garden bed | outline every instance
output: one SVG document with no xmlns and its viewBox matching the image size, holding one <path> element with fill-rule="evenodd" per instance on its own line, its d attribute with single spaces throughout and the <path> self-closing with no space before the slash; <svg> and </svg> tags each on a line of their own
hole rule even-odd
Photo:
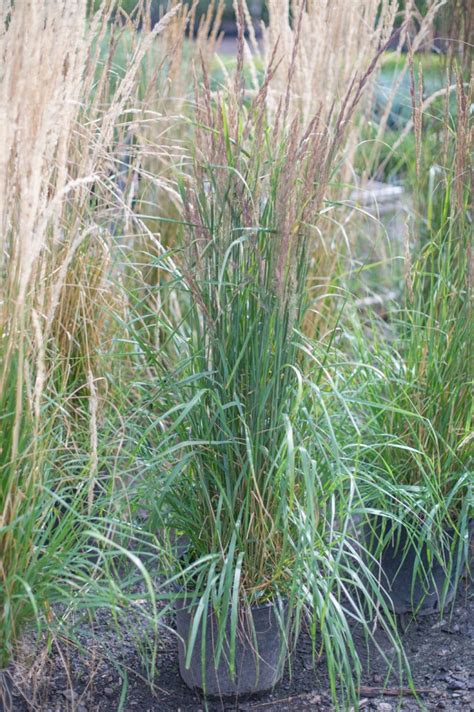
<svg viewBox="0 0 474 712">
<path fill-rule="evenodd" d="M 46 712 L 65 712 L 72 709 L 81 712 L 103 712 L 120 709 L 120 699 L 126 712 L 192 712 L 204 711 L 203 700 L 188 689 L 179 676 L 177 639 L 164 628 L 160 637 L 155 694 L 146 683 L 134 637 L 129 633 L 134 630 L 134 621 L 124 620 L 121 624 L 122 636 L 117 634 L 108 614 L 104 613 L 98 618 L 94 628 L 82 627 L 82 642 L 89 652 L 87 656 L 71 646 L 54 651 L 43 671 L 36 674 L 34 706 L 28 705 L 17 696 L 14 711 L 21 712 L 34 709 Z M 408 625 L 402 640 L 411 665 L 416 689 L 427 691 L 420 696 L 428 710 L 474 710 L 474 589 L 466 577 L 461 583 L 451 617 L 448 612 L 442 620 L 436 615 L 424 617 Z M 290 712 L 300 710 L 327 711 L 332 710 L 323 658 L 313 669 L 310 639 L 303 634 L 300 638 L 292 662 L 292 676 L 286 674 L 282 683 L 271 693 L 237 703 L 210 702 L 209 712 L 227 711 Z M 399 700 L 396 696 L 379 694 L 383 687 L 386 666 L 376 653 L 371 659 L 370 671 L 364 674 L 360 708 L 382 712 L 398 709 Z M 401 701 L 401 710 L 407 712 L 424 708 L 411 695 L 404 695 Z M 395 673 L 388 683 L 388 691 L 393 692 L 400 685 Z M 363 640 L 356 636 L 361 658 L 367 658 Z M 387 652 L 389 647 L 382 633 L 378 641 Z"/>
</svg>

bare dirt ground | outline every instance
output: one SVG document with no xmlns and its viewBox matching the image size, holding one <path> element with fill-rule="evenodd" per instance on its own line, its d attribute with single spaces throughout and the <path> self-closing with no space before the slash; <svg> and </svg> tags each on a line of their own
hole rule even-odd
<svg viewBox="0 0 474 712">
<path fill-rule="evenodd" d="M 184 685 L 179 676 L 176 637 L 165 628 L 161 634 L 157 660 L 157 675 L 154 692 L 150 689 L 137 647 L 137 633 L 131 620 L 121 626 L 121 635 L 111 623 L 110 614 L 104 613 L 92 628 L 84 625 L 82 634 L 83 652 L 72 645 L 53 648 L 36 677 L 34 686 L 26 684 L 22 694 L 15 692 L 15 712 L 39 711 L 44 712 L 114 712 L 120 710 L 131 712 L 206 712 L 203 700 Z M 465 577 L 461 583 L 453 609 L 442 620 L 437 615 L 424 617 L 408 625 L 403 635 L 403 643 L 408 657 L 419 699 L 410 694 L 396 695 L 401 685 L 395 674 L 386 681 L 386 666 L 381 657 L 372 650 L 367 664 L 360 695 L 360 709 L 382 712 L 433 710 L 474 711 L 474 587 Z M 301 711 L 329 712 L 333 709 L 329 699 L 326 666 L 323 658 L 313 667 L 310 640 L 302 633 L 292 659 L 292 671 L 274 691 L 257 698 L 233 702 L 210 702 L 207 709 L 211 712 L 295 712 Z M 379 643 L 389 653 L 389 642 L 380 634 Z M 361 639 L 359 645 L 361 657 L 368 659 Z"/>
</svg>

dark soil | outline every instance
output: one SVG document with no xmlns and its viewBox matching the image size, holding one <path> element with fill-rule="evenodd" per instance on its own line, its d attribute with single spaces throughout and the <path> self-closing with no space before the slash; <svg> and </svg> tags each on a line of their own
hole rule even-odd
<svg viewBox="0 0 474 712">
<path fill-rule="evenodd" d="M 201 698 L 186 687 L 179 677 L 176 639 L 171 630 L 162 629 L 157 657 L 157 674 L 154 691 L 150 689 L 141 661 L 151 656 L 139 653 L 140 647 L 136 642 L 147 638 L 130 619 L 118 629 L 112 623 L 109 614 L 104 613 L 93 626 L 84 625 L 81 636 L 84 650 L 62 643 L 52 650 L 43 662 L 37 657 L 29 661 L 29 680 L 22 685 L 29 703 L 19 693 L 15 693 L 15 712 L 38 710 L 45 712 L 114 712 L 120 710 L 127 712 L 204 712 L 205 706 Z M 381 657 L 372 651 L 369 668 L 364 675 L 360 709 L 381 711 L 454 710 L 465 712 L 474 711 L 474 589 L 465 577 L 461 583 L 454 606 L 442 620 L 436 615 L 427 616 L 408 624 L 403 635 L 404 647 L 410 663 L 416 689 L 420 691 L 418 700 L 409 694 L 396 695 L 400 682 L 396 675 L 387 676 L 386 666 Z M 292 661 L 292 671 L 274 691 L 260 697 L 236 703 L 210 702 L 208 712 L 295 712 L 299 711 L 328 712 L 333 709 L 329 701 L 327 673 L 323 658 L 313 667 L 310 640 L 302 634 Z M 381 632 L 378 641 L 389 656 L 391 647 Z M 359 652 L 366 657 L 362 639 Z"/>
</svg>

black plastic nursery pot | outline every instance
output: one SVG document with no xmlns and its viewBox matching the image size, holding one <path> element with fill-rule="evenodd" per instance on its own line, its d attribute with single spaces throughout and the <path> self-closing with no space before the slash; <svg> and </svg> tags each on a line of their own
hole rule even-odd
<svg viewBox="0 0 474 712">
<path fill-rule="evenodd" d="M 225 641 L 217 668 L 214 663 L 218 636 L 218 626 L 214 613 L 208 609 L 204 648 L 204 672 L 202 662 L 202 631 L 200 626 L 191 657 L 190 666 L 186 668 L 186 644 L 189 639 L 193 618 L 194 608 L 189 599 L 181 599 L 176 602 L 176 622 L 179 639 L 179 668 L 182 679 L 190 688 L 198 690 L 207 697 L 216 698 L 233 698 L 263 693 L 275 687 L 282 677 L 287 653 L 287 648 L 274 603 L 269 603 L 252 607 L 249 613 L 239 615 L 235 645 L 235 676 L 231 676 L 229 669 L 229 645 Z M 229 622 L 226 631 L 227 640 L 231 639 Z"/>
<path fill-rule="evenodd" d="M 12 676 L 9 668 L 0 668 L 0 712 L 13 712 L 13 693 L 14 685 Z"/>
<path fill-rule="evenodd" d="M 454 534 L 453 530 L 445 530 L 446 542 L 442 556 L 445 566 L 436 556 L 430 555 L 427 545 L 423 544 L 420 550 L 415 543 L 411 543 L 409 533 L 403 525 L 399 530 L 394 530 L 393 536 L 387 541 L 379 557 L 381 584 L 386 594 L 387 602 L 396 614 L 430 615 L 437 612 L 451 603 L 454 597 L 458 580 L 461 576 L 466 563 L 465 553 L 461 550 L 462 542 L 458 541 L 452 558 L 453 564 L 449 572 L 448 567 L 450 544 Z M 367 526 L 365 539 L 371 549 L 373 541 L 368 534 L 369 529 Z M 374 531 L 380 533 L 381 523 L 377 520 Z M 461 566 L 456 566 L 459 554 L 461 554 Z"/>
</svg>

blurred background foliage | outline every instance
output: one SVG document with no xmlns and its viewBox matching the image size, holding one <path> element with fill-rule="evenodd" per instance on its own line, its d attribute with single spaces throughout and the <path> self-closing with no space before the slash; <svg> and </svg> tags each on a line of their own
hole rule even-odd
<svg viewBox="0 0 474 712">
<path fill-rule="evenodd" d="M 469 0 L 448 0 L 437 16 L 434 26 L 434 34 L 437 39 L 437 45 L 439 50 L 446 50 L 448 39 L 454 37 L 460 41 L 456 51 L 464 55 L 467 54 L 467 45 L 472 34 L 474 18 L 474 4 Z M 403 22 L 405 9 L 408 5 L 416 7 L 418 17 L 424 16 L 433 3 L 433 0 L 418 0 L 414 3 L 410 0 L 400 0 L 399 4 L 400 8 L 399 16 L 396 22 L 397 27 Z M 236 31 L 234 5 L 234 0 L 224 0 L 223 28 L 227 33 Z M 267 19 L 267 0 L 249 0 L 248 5 L 249 10 L 256 22 Z M 156 22 L 170 4 L 169 0 L 149 0 L 152 23 Z M 117 7 L 130 16 L 137 7 L 137 0 L 117 0 Z M 197 5 L 196 18 L 200 17 L 208 11 L 210 4 L 210 0 L 198 0 Z M 101 0 L 91 0 L 95 9 L 99 6 Z M 192 0 L 183 0 L 184 5 L 193 5 Z"/>
</svg>

